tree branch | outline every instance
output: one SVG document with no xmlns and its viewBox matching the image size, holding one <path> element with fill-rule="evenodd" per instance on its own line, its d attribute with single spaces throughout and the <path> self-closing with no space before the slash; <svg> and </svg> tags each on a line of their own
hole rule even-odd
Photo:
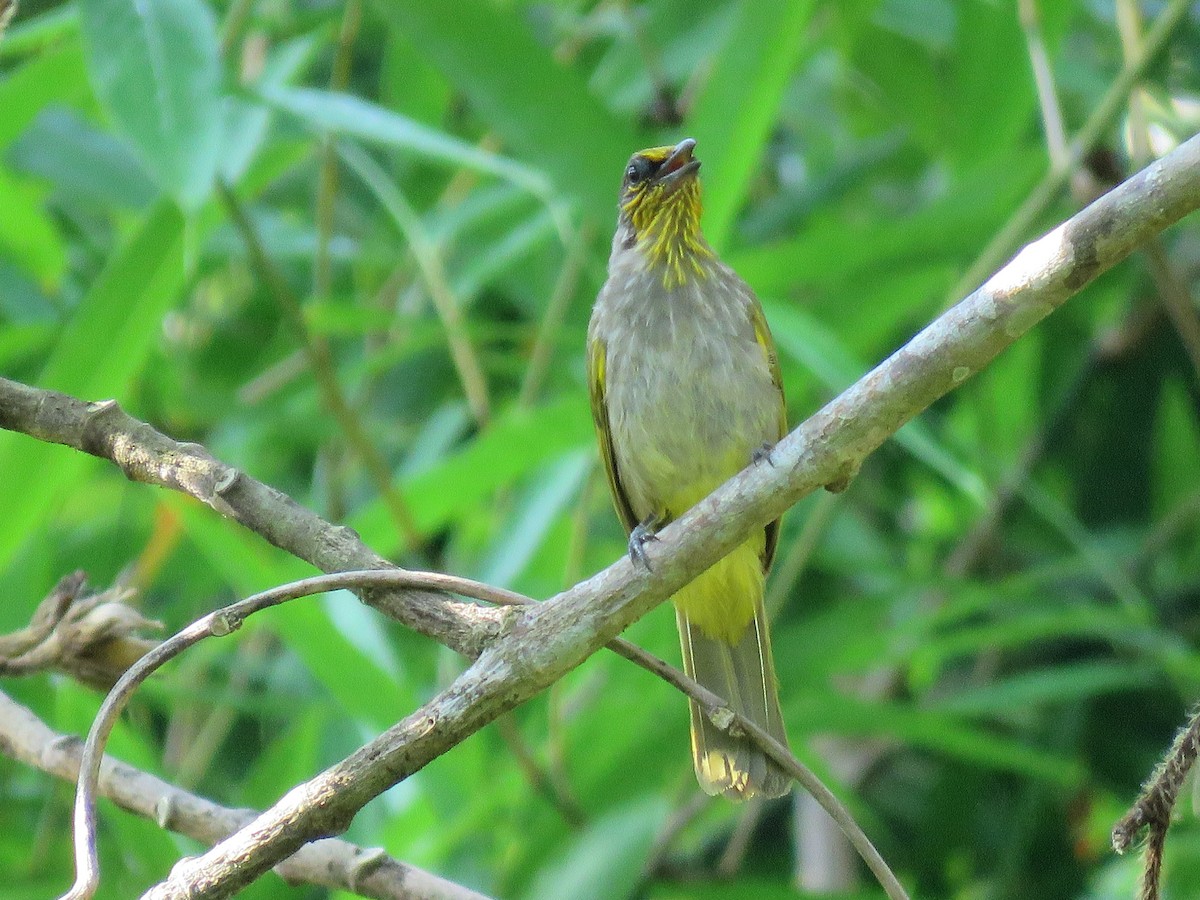
<svg viewBox="0 0 1200 900">
<path fill-rule="evenodd" d="M 404 571 L 365 570 L 356 572 L 317 576 L 272 588 L 208 614 L 156 646 L 131 665 L 121 676 L 106 697 L 94 720 L 83 749 L 74 812 L 74 835 L 76 859 L 76 880 L 63 900 L 90 900 L 99 885 L 99 867 L 96 846 L 95 803 L 104 748 L 118 717 L 139 685 L 160 667 L 196 643 L 207 638 L 224 636 L 238 630 L 249 616 L 264 609 L 299 598 L 336 589 L 392 585 L 417 586 L 435 590 L 460 590 L 512 605 L 528 602 L 526 598 L 505 590 L 435 573 L 411 573 Z"/>
<path fill-rule="evenodd" d="M 380 900 L 482 900 L 481 894 L 389 857 L 383 850 L 364 848 L 336 838 L 309 844 L 275 869 L 288 883 L 308 883 L 351 892 Z M 157 822 L 162 827 L 210 845 L 237 831 L 257 815 L 253 810 L 227 808 L 165 782 L 152 775 L 105 756 L 100 783 L 103 795 L 124 809 Z M 79 774 L 82 744 L 77 737 L 56 733 L 30 711 L 0 692 L 0 747 L 8 757 L 73 783 Z"/>
<path fill-rule="evenodd" d="M 358 593 L 379 610 L 420 631 L 469 656 L 476 656 L 482 639 L 475 631 L 492 633 L 499 620 L 487 611 L 417 587 L 457 590 L 473 586 L 469 594 L 492 603 L 514 605 L 528 600 L 511 592 L 447 576 L 402 571 L 369 551 L 351 530 L 330 525 L 286 496 L 217 461 L 200 445 L 178 443 L 124 413 L 114 401 L 90 403 L 0 378 L 0 427 L 74 447 L 112 461 L 132 480 L 174 488 L 201 500 L 283 548 L 311 561 L 318 559 L 342 573 L 359 557 L 375 564 L 377 579 L 357 579 Z M 904 897 L 899 884 L 852 816 L 810 770 L 772 741 L 763 747 L 815 797 L 839 825 L 893 897 Z M 698 701 L 720 728 L 739 728 L 757 741 L 752 724 L 731 713 L 721 700 L 658 659 L 619 638 L 609 645 L 623 656 L 664 679 Z M 90 886 L 95 879 L 91 800 L 94 789 L 81 783 L 77 835 L 77 864 L 83 867 L 82 883 Z M 176 645 L 179 634 L 154 654 L 155 665 L 143 670 L 143 677 L 197 637 L 193 636 Z M 96 717 L 92 735 L 107 731 L 123 703 L 120 699 Z M 104 736 L 94 739 L 93 763 L 98 760 Z M 409 591 L 386 590 L 383 584 L 409 584 Z M 450 621 L 450 630 L 443 632 L 429 624 Z M 438 615 L 437 603 L 447 607 L 446 615 Z M 331 547 L 346 551 L 341 557 Z"/>
<path fill-rule="evenodd" d="M 624 560 L 547 602 L 520 612 L 446 692 L 332 768 L 295 789 L 245 829 L 198 858 L 181 862 L 167 879 L 145 897 L 225 897 L 309 840 L 341 831 L 365 803 L 508 710 L 540 692 L 637 619 L 804 496 L 825 485 L 845 486 L 863 460 L 903 424 L 989 363 L 1001 351 L 1152 235 L 1200 206 L 1200 138 L 1194 137 L 1025 249 L 990 280 L 780 442 L 769 464 L 749 467 L 664 530 L 648 549 L 652 572 Z"/>
<path fill-rule="evenodd" d="M 61 393 L 34 388 L 0 377 L 0 428 L 24 433 L 45 441 L 62 444 L 115 463 L 130 480 L 170 488 L 192 496 L 280 548 L 326 572 L 397 568 L 366 546 L 352 528 L 332 525 L 284 494 L 215 459 L 204 447 L 193 443 L 179 443 L 125 413 L 114 400 L 87 403 Z M 432 638 L 471 658 L 499 631 L 499 612 L 472 604 L 455 602 L 428 591 L 363 591 L 363 601 L 415 631 Z"/>
</svg>

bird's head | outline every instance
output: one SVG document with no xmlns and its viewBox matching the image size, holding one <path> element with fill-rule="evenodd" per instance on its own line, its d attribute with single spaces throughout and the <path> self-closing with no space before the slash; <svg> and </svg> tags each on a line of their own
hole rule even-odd
<svg viewBox="0 0 1200 900">
<path fill-rule="evenodd" d="M 692 275 L 703 276 L 702 259 L 713 256 L 700 231 L 701 202 L 698 172 L 701 162 L 694 157 L 695 140 L 688 138 L 675 145 L 650 148 L 634 154 L 626 167 L 621 189 L 619 239 L 625 248 L 638 247 L 650 265 L 663 267 L 666 284 L 681 283 Z"/>
</svg>

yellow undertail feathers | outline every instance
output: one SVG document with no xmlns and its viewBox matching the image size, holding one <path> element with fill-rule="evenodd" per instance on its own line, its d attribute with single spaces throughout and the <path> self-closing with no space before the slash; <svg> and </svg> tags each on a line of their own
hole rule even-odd
<svg viewBox="0 0 1200 900">
<path fill-rule="evenodd" d="M 676 608 L 707 637 L 733 645 L 739 642 L 755 616 L 756 605 L 763 596 L 765 575 L 762 568 L 761 551 L 762 539 L 760 534 L 759 539 L 742 544 L 677 593 L 673 599 Z"/>
</svg>

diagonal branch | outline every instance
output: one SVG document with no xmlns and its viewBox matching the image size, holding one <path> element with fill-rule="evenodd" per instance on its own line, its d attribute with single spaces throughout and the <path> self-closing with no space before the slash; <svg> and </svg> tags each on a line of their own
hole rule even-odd
<svg viewBox="0 0 1200 900">
<path fill-rule="evenodd" d="M 196 859 L 186 860 L 145 897 L 225 897 L 310 840 L 342 831 L 365 803 L 502 714 L 544 689 L 653 607 L 805 495 L 825 485 L 844 486 L 867 456 L 907 421 L 987 365 L 1000 352 L 1099 275 L 1159 231 L 1200 206 L 1200 137 L 1194 137 L 1025 249 L 991 279 L 780 442 L 767 465 L 750 466 L 660 533 L 660 540 L 648 548 L 652 572 L 623 560 L 548 602 L 521 611 L 448 690 L 337 765 L 292 791 L 245 829 Z"/>
<path fill-rule="evenodd" d="M 178 443 L 124 413 L 113 401 L 89 404 L 55 392 L 38 389 L 0 378 L 0 426 L 95 454 L 116 463 L 131 480 L 175 488 L 200 500 L 302 558 L 317 559 L 343 573 L 359 557 L 377 565 L 374 572 L 352 572 L 337 585 L 358 591 L 362 597 L 402 599 L 400 591 L 379 590 L 391 584 L 409 587 L 407 598 L 422 623 L 453 620 L 455 601 L 428 591 L 453 590 L 500 605 L 519 605 L 529 600 L 511 592 L 448 576 L 402 571 L 371 553 L 349 529 L 333 527 L 283 495 L 215 460 L 199 445 Z M 730 712 L 724 701 L 660 660 L 626 641 L 617 638 L 608 645 L 617 653 L 663 679 L 696 701 L 721 730 L 739 729 L 755 741 L 821 803 L 894 899 L 906 894 L 851 814 L 810 770 L 752 723 Z M 77 807 L 77 860 L 82 880 L 75 890 L 81 897 L 93 889 L 97 878 L 94 842 L 94 797 L 103 742 L 130 691 L 160 663 L 212 631 L 198 623 L 158 647 L 148 665 L 138 664 L 139 676 L 121 679 L 127 685 L 111 695 L 92 728 Z M 468 655 L 477 655 L 475 639 L 463 640 L 458 635 L 477 622 L 494 623 L 473 606 L 459 609 L 466 623 L 455 621 L 447 634 L 432 630 L 432 636 Z M 262 596 L 281 598 L 302 595 L 288 592 L 291 584 L 235 605 L 256 607 Z M 229 609 L 207 616 L 201 623 L 221 622 L 228 629 Z M 450 616 L 428 615 L 430 602 L 450 607 Z M 409 610 L 401 604 L 374 603 L 382 612 Z M 415 618 L 401 614 L 395 617 L 407 623 Z"/>
</svg>

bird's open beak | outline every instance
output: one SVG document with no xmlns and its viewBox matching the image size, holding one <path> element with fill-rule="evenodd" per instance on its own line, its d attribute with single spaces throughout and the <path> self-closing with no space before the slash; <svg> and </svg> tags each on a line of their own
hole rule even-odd
<svg viewBox="0 0 1200 900">
<path fill-rule="evenodd" d="M 700 168 L 701 162 L 693 157 L 693 152 L 697 141 L 691 138 L 686 138 L 677 144 L 670 155 L 660 167 L 658 179 L 660 183 L 669 185 L 678 182 L 686 176 L 696 172 Z"/>
</svg>

